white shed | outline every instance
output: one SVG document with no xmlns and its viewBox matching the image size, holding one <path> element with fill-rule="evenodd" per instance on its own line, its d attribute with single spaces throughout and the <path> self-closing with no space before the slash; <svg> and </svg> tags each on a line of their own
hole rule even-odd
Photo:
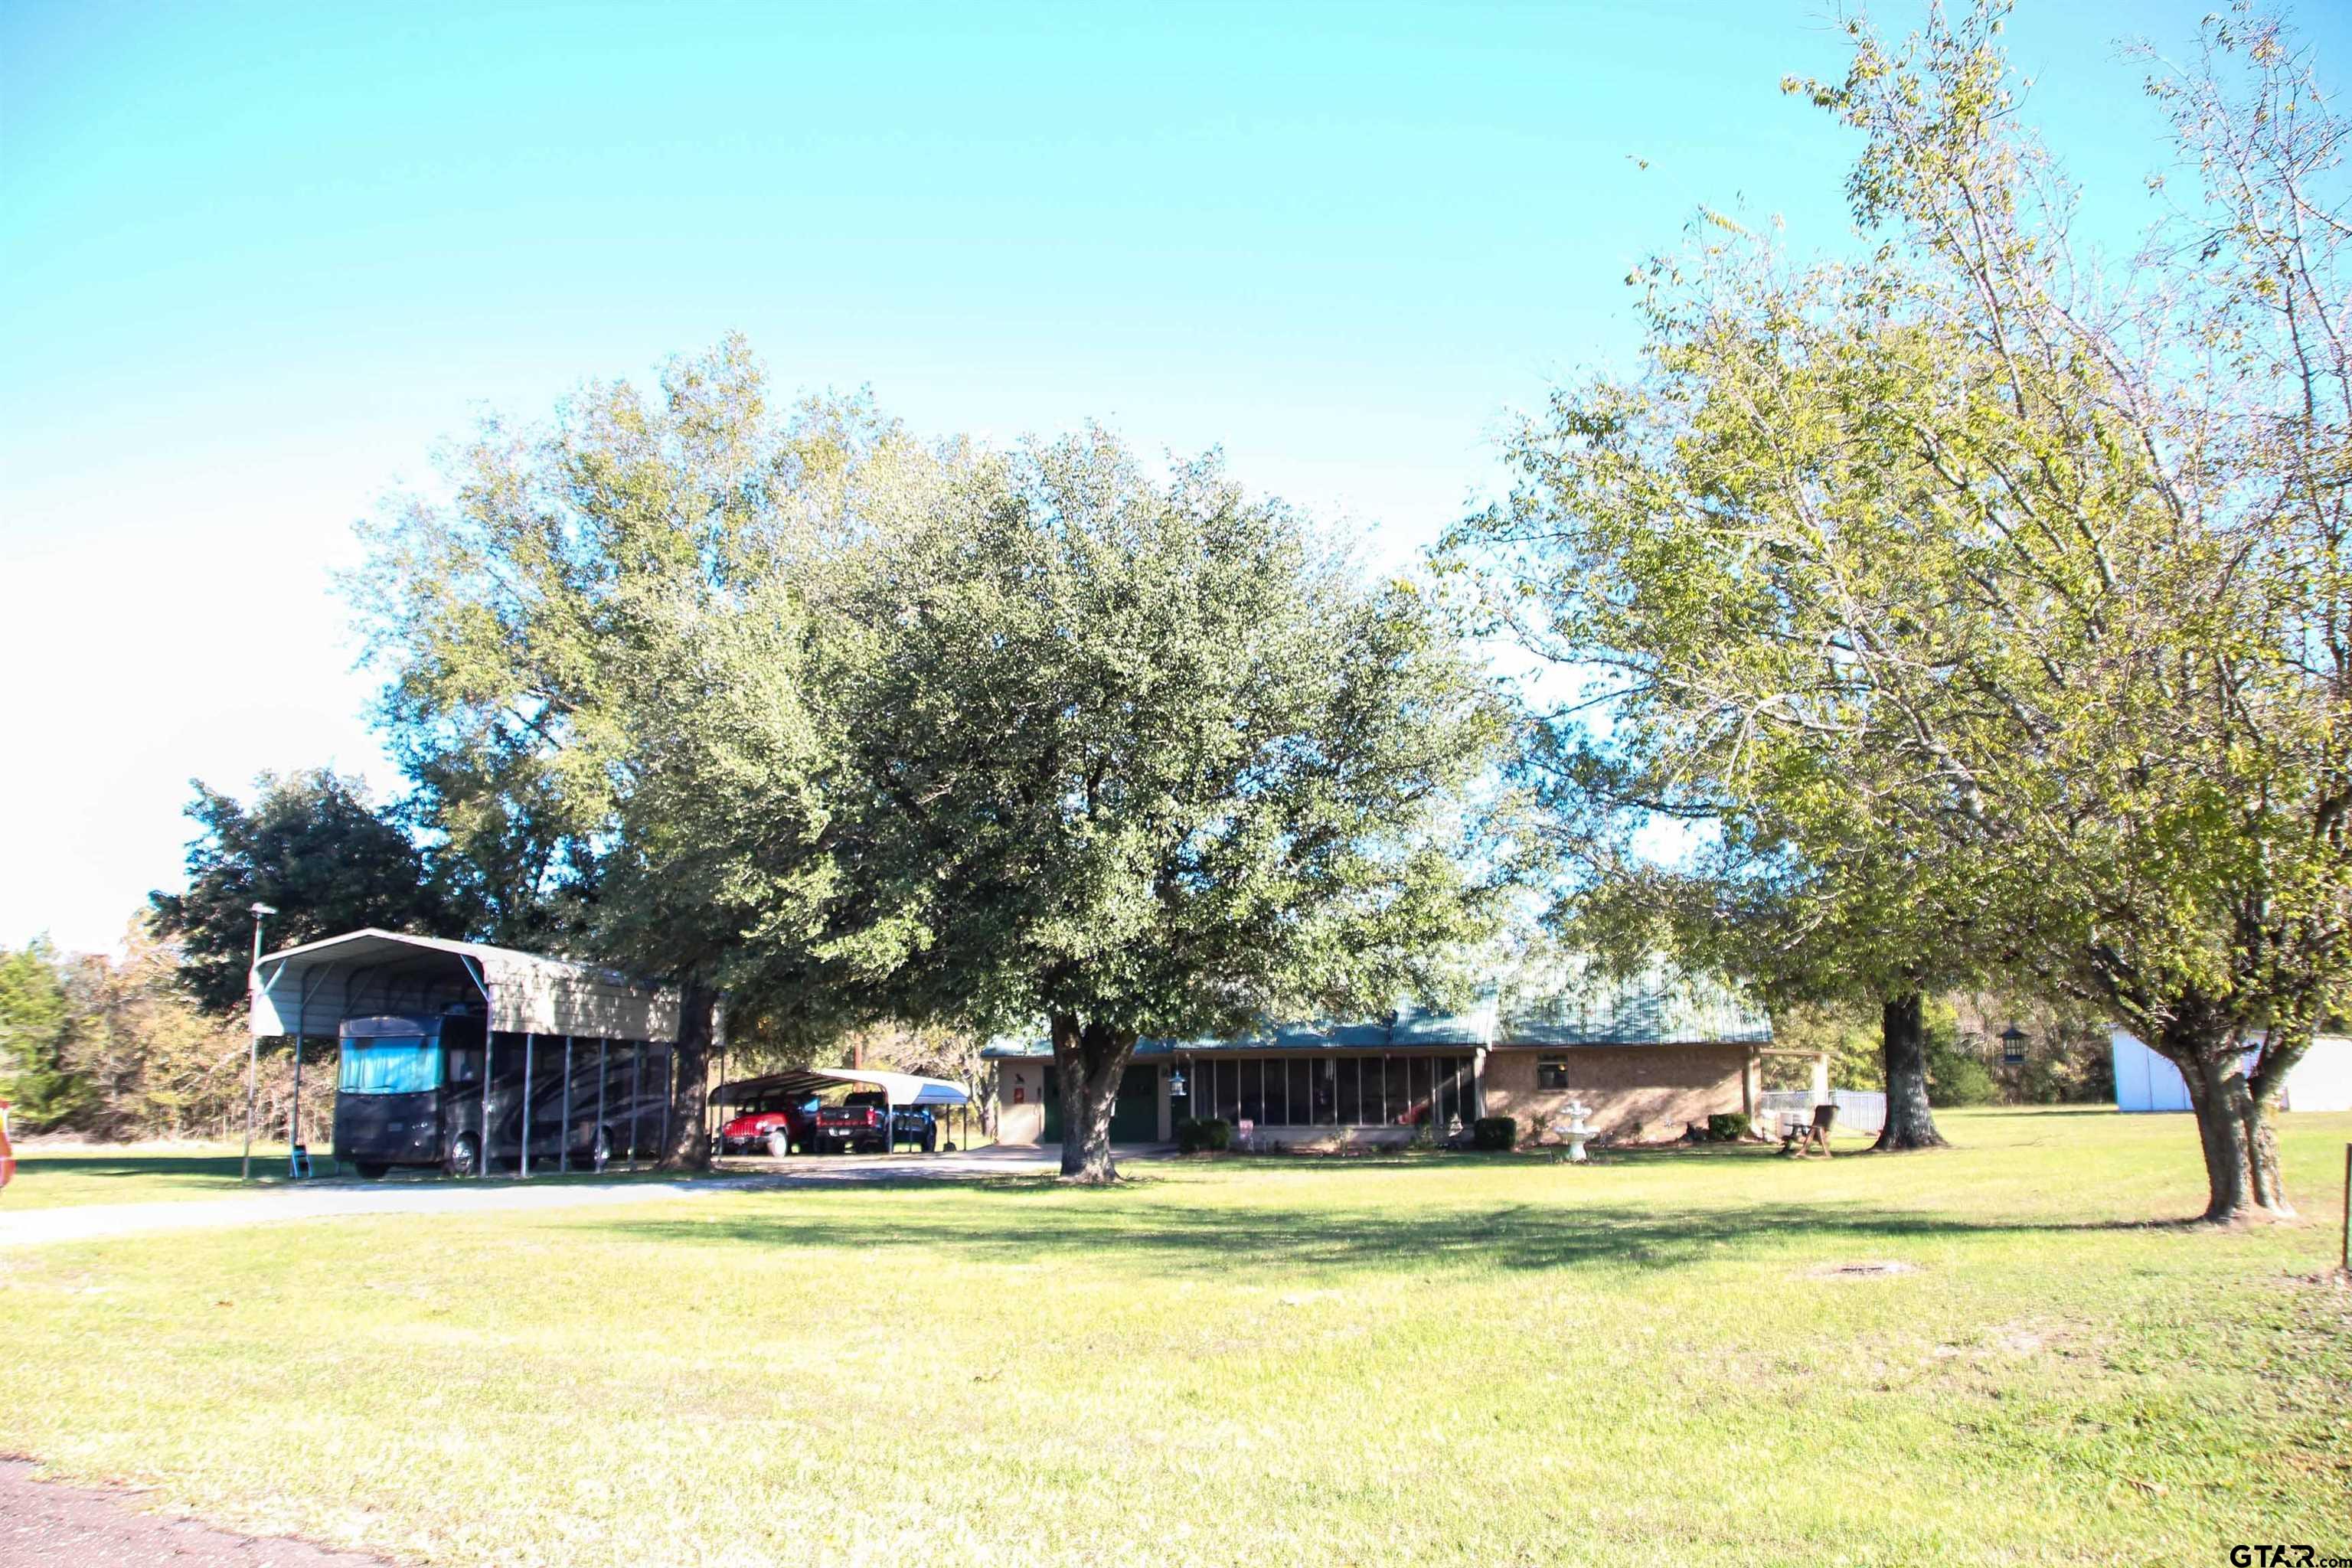
<svg viewBox="0 0 2352 1568">
<path fill-rule="evenodd" d="M 2117 1027 L 2110 1031 L 2118 1110 L 2126 1111 L 2186 1111 L 2191 1108 L 2186 1083 L 2177 1068 L 2126 1030 Z M 2352 1037 L 2318 1036 L 2288 1075 L 2275 1103 L 2279 1110 L 2352 1110 Z M 2258 1047 L 2246 1053 L 2250 1067 L 2258 1056 Z"/>
</svg>

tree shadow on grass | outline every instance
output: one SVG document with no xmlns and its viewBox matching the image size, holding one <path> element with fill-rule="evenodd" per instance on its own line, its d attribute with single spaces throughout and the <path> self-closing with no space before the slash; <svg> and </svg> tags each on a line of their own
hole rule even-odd
<svg viewBox="0 0 2352 1568">
<path fill-rule="evenodd" d="M 1961 1108 L 1968 1121 L 2025 1119 L 2038 1121 L 2074 1118 L 2096 1118 L 2110 1121 L 2119 1114 L 2113 1102 L 2081 1102 L 2065 1104 L 2029 1105 L 1990 1105 Z"/>
<path fill-rule="evenodd" d="M 1634 1205 L 1567 1207 L 1531 1205 L 1402 1212 L 1362 1208 L 1205 1208 L 1051 1206 L 1016 1201 L 978 1208 L 964 1203 L 950 1213 L 776 1213 L 671 1219 L 614 1218 L 594 1226 L 614 1237 L 709 1246 L 852 1249 L 866 1255 L 911 1253 L 975 1264 L 1132 1258 L 1161 1275 L 1196 1272 L 1231 1279 L 1256 1269 L 1413 1274 L 1458 1269 L 1539 1270 L 1601 1267 L 1658 1270 L 1794 1251 L 1809 1258 L 1849 1248 L 1882 1256 L 1889 1248 L 1974 1237 L 2047 1235 L 2054 1240 L 2073 1232 L 2169 1228 L 2119 1221 L 2065 1223 L 1972 1222 L 1929 1215 L 1817 1205 L 1763 1204 L 1691 1210 Z M 992 1186 L 985 1196 L 1015 1198 L 1051 1188 Z M 876 1264 L 887 1275 L 906 1265 L 894 1258 Z"/>
</svg>

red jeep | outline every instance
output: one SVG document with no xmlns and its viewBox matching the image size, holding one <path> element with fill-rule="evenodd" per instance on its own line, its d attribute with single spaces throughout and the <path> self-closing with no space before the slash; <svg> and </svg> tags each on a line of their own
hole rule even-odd
<svg viewBox="0 0 2352 1568">
<path fill-rule="evenodd" d="M 814 1097 L 803 1095 L 795 1100 L 781 1095 L 771 1100 L 752 1102 L 722 1126 L 719 1135 L 719 1153 L 746 1152 L 761 1150 L 780 1158 L 789 1154 L 796 1145 L 804 1151 L 812 1148 L 810 1137 L 816 1103 Z"/>
</svg>

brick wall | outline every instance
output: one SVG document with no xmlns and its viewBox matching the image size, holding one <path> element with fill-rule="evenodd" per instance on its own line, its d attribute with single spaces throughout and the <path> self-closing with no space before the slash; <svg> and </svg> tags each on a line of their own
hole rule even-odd
<svg viewBox="0 0 2352 1568">
<path fill-rule="evenodd" d="M 1517 1117 L 1523 1142 L 1566 1117 L 1562 1107 L 1578 1099 L 1593 1108 L 1589 1119 L 1592 1126 L 1625 1141 L 1661 1141 L 1680 1136 L 1690 1123 L 1703 1123 L 1709 1114 L 1741 1111 L 1746 1106 L 1747 1047 L 1691 1046 L 1570 1047 L 1556 1051 L 1512 1047 L 1493 1048 L 1486 1064 L 1483 1102 L 1486 1115 Z M 1569 1087 L 1559 1089 L 1538 1089 L 1538 1059 L 1555 1055 L 1567 1058 Z"/>
</svg>

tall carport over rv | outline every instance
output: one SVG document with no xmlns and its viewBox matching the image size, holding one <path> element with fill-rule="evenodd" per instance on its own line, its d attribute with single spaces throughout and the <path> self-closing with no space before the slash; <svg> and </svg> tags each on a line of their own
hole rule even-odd
<svg viewBox="0 0 2352 1568">
<path fill-rule="evenodd" d="M 335 1156 L 372 1176 L 395 1165 L 442 1165 L 457 1173 L 488 1173 L 494 1164 L 510 1164 L 526 1176 L 536 1163 L 563 1169 L 656 1154 L 671 1145 L 672 1088 L 681 1007 L 676 988 L 639 982 L 604 966 L 482 944 L 368 929 L 270 952 L 256 964 L 251 1027 L 254 1038 L 288 1037 L 295 1043 L 295 1119 L 299 1114 L 306 1043 L 328 1037 L 337 1040 Z"/>
</svg>

